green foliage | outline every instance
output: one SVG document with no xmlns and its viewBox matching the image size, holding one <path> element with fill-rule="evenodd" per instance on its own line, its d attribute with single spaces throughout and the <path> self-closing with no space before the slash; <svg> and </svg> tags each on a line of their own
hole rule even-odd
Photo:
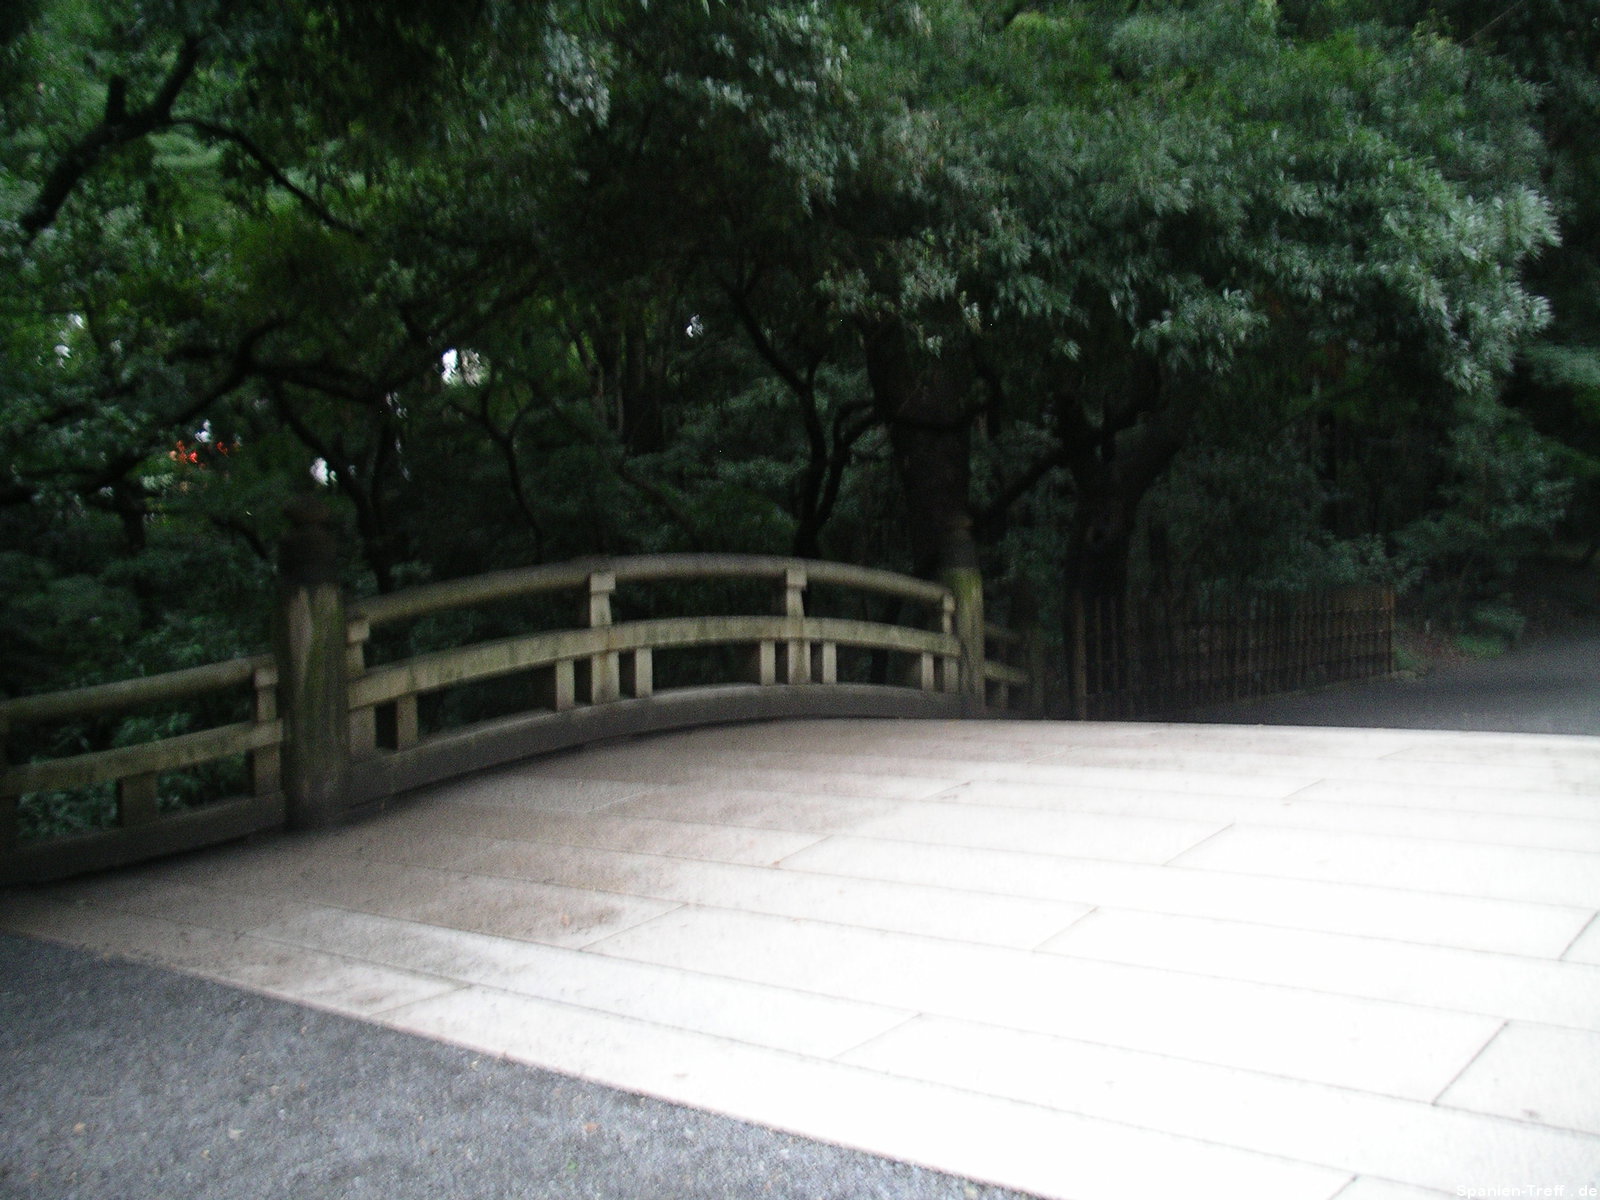
<svg viewBox="0 0 1600 1200">
<path fill-rule="evenodd" d="M 51 792 L 31 793 L 19 798 L 18 809 L 18 834 L 20 843 L 93 832 L 113 827 L 116 819 L 116 799 L 114 785 L 107 783 L 93 788 Z"/>
<path fill-rule="evenodd" d="M 1245 437 L 1215 442 L 1180 458 L 1170 475 L 1152 492 L 1143 516 L 1143 535 L 1135 550 L 1134 575 L 1151 590 L 1181 604 L 1219 595 L 1313 591 L 1350 585 L 1383 583 L 1404 586 L 1412 582 L 1407 564 L 1394 560 L 1380 537 L 1369 534 L 1339 537 L 1325 527 L 1325 512 L 1332 498 L 1328 482 L 1316 470 L 1317 430 L 1313 423 L 1304 422 L 1283 431 L 1244 431 Z"/>
<path fill-rule="evenodd" d="M 1456 649 L 1470 658 L 1479 659 L 1493 658 L 1505 652 L 1508 647 L 1508 640 L 1499 634 L 1489 633 L 1464 632 L 1457 635 L 1452 641 Z"/>
<path fill-rule="evenodd" d="M 1437 606 L 1458 619 L 1486 610 L 1480 603 L 1506 581 L 1520 559 L 1544 545 L 1563 513 L 1572 484 L 1557 474 L 1550 446 L 1523 422 L 1502 412 L 1469 410 L 1449 435 L 1445 464 L 1449 473 L 1440 493 L 1441 508 L 1414 521 L 1396 536 L 1401 555 L 1416 565 Z"/>
<path fill-rule="evenodd" d="M 292 0 L 32 0 L 0 20 L 0 691 L 31 691 L 221 658 L 262 642 L 283 499 L 325 478 L 360 591 L 581 554 L 684 549 L 793 550 L 909 567 L 928 538 L 928 493 L 975 523 L 997 577 L 1031 577 L 1048 598 L 1101 537 L 1150 573 L 1168 569 L 1196 586 L 1273 586 L 1378 574 L 1446 587 L 1463 606 L 1491 589 L 1509 554 L 1560 510 L 1563 474 L 1596 478 L 1592 218 L 1582 203 L 1596 177 L 1592 29 L 1563 33 L 1553 4 L 1204 1 L 1189 3 L 707 3 Z M 943 431 L 938 489 L 907 464 L 930 429 Z M 1381 473 L 1395 477 L 1360 522 L 1351 496 Z M 885 385 L 884 344 L 907 349 L 898 393 Z M 1334 449 L 1303 433 L 1325 419 L 1343 431 Z M 1507 374 L 1526 423 L 1495 407 Z M 1421 448 L 1385 466 L 1384 444 Z M 1147 538 L 1165 529 L 1167 567 Z"/>
<path fill-rule="evenodd" d="M 15 551 L 0 554 L 0 662 L 5 663 L 4 691 L 9 695 L 30 689 L 29 684 L 42 676 L 59 681 L 59 686 L 100 678 L 105 665 L 102 656 L 138 636 L 138 605 L 131 594 L 88 575 L 58 575 L 50 562 Z"/>
</svg>

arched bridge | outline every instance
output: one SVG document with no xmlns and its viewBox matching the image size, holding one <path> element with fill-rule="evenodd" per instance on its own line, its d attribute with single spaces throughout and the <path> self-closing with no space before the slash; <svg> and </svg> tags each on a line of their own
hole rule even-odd
<svg viewBox="0 0 1600 1200">
<path fill-rule="evenodd" d="M 741 555 L 662 555 L 542 565 L 420 587 L 345 604 L 326 561 L 313 552 L 287 564 L 273 653 L 173 673 L 0 703 L 0 738 L 46 724 L 156 706 L 209 705 L 248 694 L 249 716 L 157 741 L 8 766 L 0 776 L 0 883 L 40 880 L 123 864 L 277 826 L 325 827 L 410 789 L 528 756 L 604 738 L 712 723 L 780 717 L 949 717 L 1037 707 L 1038 669 L 1026 670 L 1025 639 L 985 624 L 977 573 L 939 583 L 842 563 Z M 26 837 L 19 810 L 24 795 L 114 787 L 111 827 L 65 838 Z M 242 757 L 249 764 L 244 794 L 175 812 L 162 800 L 162 778 Z"/>
</svg>

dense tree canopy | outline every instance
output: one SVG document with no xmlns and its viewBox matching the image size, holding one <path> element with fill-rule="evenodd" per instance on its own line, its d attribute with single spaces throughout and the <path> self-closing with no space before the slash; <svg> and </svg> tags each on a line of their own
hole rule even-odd
<svg viewBox="0 0 1600 1200">
<path fill-rule="evenodd" d="M 1569 30 L 1564 3 L 1371 5 L 1355 0 L 1061 0 L 1055 3 L 589 2 L 29 0 L 0 21 L 0 692 L 204 661 L 258 642 L 284 496 L 317 486 L 334 498 L 352 536 L 351 586 L 363 590 L 583 553 L 692 548 L 803 552 L 930 572 L 974 537 L 991 578 L 1029 579 L 1049 599 L 1143 587 L 1280 586 L 1371 576 L 1448 584 L 1460 604 L 1483 588 L 1506 550 L 1560 517 L 1565 478 L 1600 469 L 1600 323 L 1594 308 L 1595 21 Z"/>
</svg>

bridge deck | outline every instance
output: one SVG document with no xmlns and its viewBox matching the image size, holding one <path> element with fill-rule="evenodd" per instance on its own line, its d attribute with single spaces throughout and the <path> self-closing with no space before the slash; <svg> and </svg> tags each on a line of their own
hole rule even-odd
<svg viewBox="0 0 1600 1200">
<path fill-rule="evenodd" d="M 276 837 L 73 884 L 0 896 L 0 928 L 115 952 L 641 1092 L 1046 1196 L 1397 1200 L 1600 1184 L 1600 738 L 1205 726 L 826 721 L 708 729 L 557 755 L 443 786 L 373 821 L 329 834 Z"/>
</svg>

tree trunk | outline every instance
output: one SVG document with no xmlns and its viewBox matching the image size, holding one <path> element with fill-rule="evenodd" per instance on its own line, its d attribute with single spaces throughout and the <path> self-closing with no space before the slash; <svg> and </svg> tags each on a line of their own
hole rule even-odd
<svg viewBox="0 0 1600 1200">
<path fill-rule="evenodd" d="M 651 344 L 644 321 L 641 317 L 630 322 L 624 336 L 621 357 L 619 387 L 619 422 L 622 439 L 628 452 L 635 455 L 659 452 L 666 444 L 662 391 L 664 386 L 657 365 L 652 361 Z"/>
<path fill-rule="evenodd" d="M 1088 603 L 1119 603 L 1126 595 L 1128 569 L 1138 497 L 1127 495 L 1113 484 L 1086 490 L 1080 483 L 1068 544 L 1068 555 L 1064 570 L 1064 583 L 1068 594 Z"/>
<path fill-rule="evenodd" d="M 1064 604 L 1062 609 L 1065 640 L 1077 658 L 1071 671 L 1080 692 L 1085 685 L 1093 692 L 1113 690 L 1129 666 L 1129 629 L 1126 608 L 1129 564 L 1139 504 L 1181 448 L 1181 439 L 1161 424 L 1142 424 L 1083 446 L 1081 451 L 1068 455 L 1067 466 L 1075 482 L 1074 515 L 1069 535 L 1068 559 L 1063 565 Z M 1074 710 L 1085 715 L 1086 696 L 1074 696 Z"/>
<path fill-rule="evenodd" d="M 913 351 L 905 331 L 896 323 L 886 323 L 869 330 L 864 338 L 867 371 L 877 415 L 887 428 L 895 466 L 905 498 L 910 545 L 915 573 L 930 577 L 939 570 L 945 546 L 973 525 L 969 496 L 971 413 L 966 409 L 966 366 L 953 359 Z"/>
</svg>

